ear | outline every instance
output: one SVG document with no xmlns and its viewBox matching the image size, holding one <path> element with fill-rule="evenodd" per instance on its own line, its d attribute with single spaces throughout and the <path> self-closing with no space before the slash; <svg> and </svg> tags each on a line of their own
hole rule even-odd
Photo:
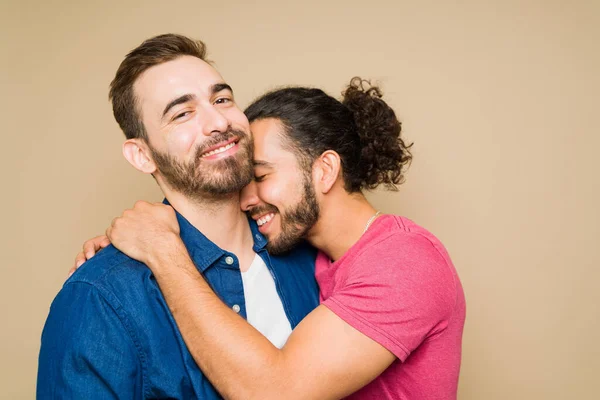
<svg viewBox="0 0 600 400">
<path fill-rule="evenodd" d="M 151 157 L 150 156 L 150 152 L 147 144 L 141 139 L 138 138 L 134 139 L 129 139 L 124 142 L 122 150 L 124 156 L 133 167 L 142 172 L 148 174 L 153 174 L 156 170 L 156 166 Z"/>
<path fill-rule="evenodd" d="M 327 150 L 318 157 L 313 165 L 313 182 L 315 182 L 317 190 L 324 194 L 329 192 L 338 179 L 341 172 L 341 160 L 339 154 L 332 150 Z"/>
</svg>

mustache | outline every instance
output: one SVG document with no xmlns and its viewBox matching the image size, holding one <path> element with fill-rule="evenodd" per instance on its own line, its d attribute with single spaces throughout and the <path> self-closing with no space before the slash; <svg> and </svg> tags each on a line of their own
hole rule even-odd
<svg viewBox="0 0 600 400">
<path fill-rule="evenodd" d="M 240 142 L 243 140 L 247 140 L 249 136 L 246 132 L 236 129 L 229 129 L 226 131 L 212 136 L 204 142 L 198 145 L 195 150 L 195 157 L 197 161 L 200 159 L 202 154 L 209 148 L 221 142 L 229 140 L 233 138 L 237 138 Z"/>
<path fill-rule="evenodd" d="M 261 205 L 255 207 L 248 211 L 248 214 L 252 217 L 256 217 L 254 216 L 266 214 L 272 212 L 277 214 L 278 210 L 275 206 L 269 205 Z"/>
</svg>

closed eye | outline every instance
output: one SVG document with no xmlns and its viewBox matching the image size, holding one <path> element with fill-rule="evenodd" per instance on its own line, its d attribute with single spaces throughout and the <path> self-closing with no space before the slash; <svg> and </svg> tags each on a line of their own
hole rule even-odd
<svg viewBox="0 0 600 400">
<path fill-rule="evenodd" d="M 192 111 L 187 111 L 180 113 L 174 116 L 173 120 L 176 120 L 184 117 L 192 113 Z"/>
<path fill-rule="evenodd" d="M 259 182 L 263 181 L 266 176 L 267 175 L 263 175 L 259 176 L 255 176 L 254 179 L 255 182 Z"/>
</svg>

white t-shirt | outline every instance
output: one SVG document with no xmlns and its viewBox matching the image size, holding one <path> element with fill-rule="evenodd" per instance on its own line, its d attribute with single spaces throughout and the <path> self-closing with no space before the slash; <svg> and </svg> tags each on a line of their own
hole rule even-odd
<svg viewBox="0 0 600 400">
<path fill-rule="evenodd" d="M 242 272 L 242 278 L 246 307 L 247 321 L 267 338 L 275 347 L 282 348 L 291 333 L 291 326 L 284 310 L 282 302 L 277 292 L 274 279 L 260 255 L 256 255 L 247 272 Z"/>
</svg>

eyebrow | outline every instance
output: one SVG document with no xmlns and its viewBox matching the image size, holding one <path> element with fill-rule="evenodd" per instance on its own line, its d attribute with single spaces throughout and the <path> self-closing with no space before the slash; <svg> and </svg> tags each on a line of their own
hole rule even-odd
<svg viewBox="0 0 600 400">
<path fill-rule="evenodd" d="M 164 110 L 162 114 L 162 118 L 164 118 L 166 114 L 170 111 L 170 109 L 177 105 L 191 101 L 197 98 L 196 97 L 196 96 L 192 94 L 185 94 L 175 99 L 168 103 Z"/>
<path fill-rule="evenodd" d="M 170 109 L 177 105 L 191 101 L 196 99 L 196 96 L 193 94 L 185 94 L 175 99 L 168 103 L 164 110 L 162 114 L 162 118 L 164 118 L 166 114 L 170 111 Z M 233 95 L 233 90 L 229 84 L 225 83 L 218 83 L 210 86 L 209 91 L 211 95 L 213 95 L 224 90 L 229 90 Z"/>
<path fill-rule="evenodd" d="M 274 164 L 270 162 L 262 160 L 253 160 L 253 165 L 256 167 L 260 167 L 273 168 L 274 166 Z"/>
<path fill-rule="evenodd" d="M 209 90 L 210 94 L 213 95 L 224 90 L 228 90 L 229 91 L 233 94 L 233 90 L 230 85 L 227 85 L 229 84 L 222 82 L 224 83 L 217 83 L 212 85 Z"/>
</svg>

